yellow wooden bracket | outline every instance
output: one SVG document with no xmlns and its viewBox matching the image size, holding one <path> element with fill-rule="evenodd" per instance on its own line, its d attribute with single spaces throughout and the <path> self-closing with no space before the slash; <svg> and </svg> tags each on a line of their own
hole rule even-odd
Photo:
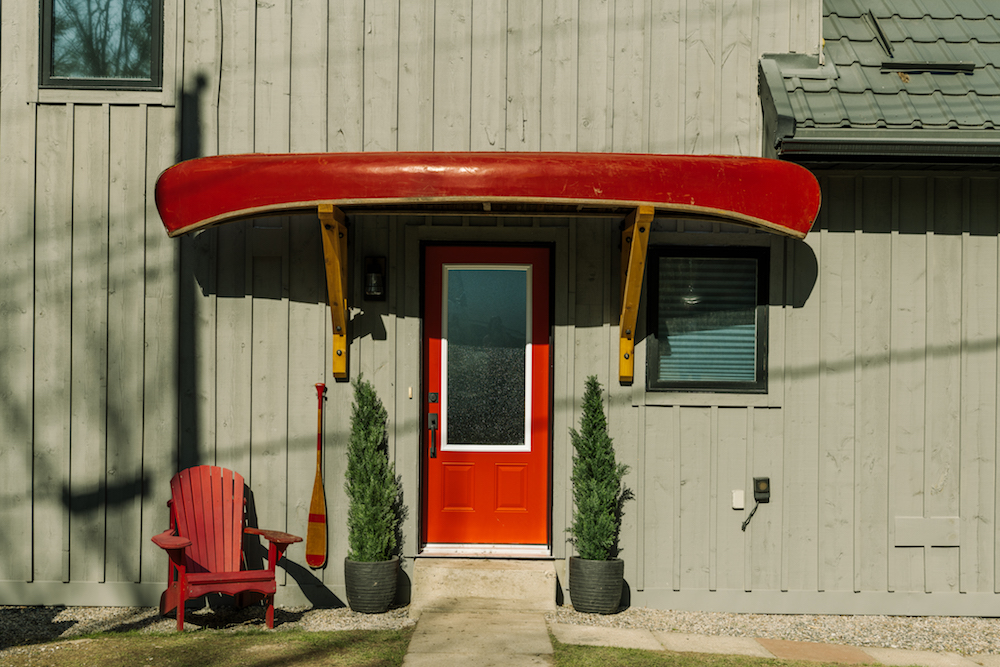
<svg viewBox="0 0 1000 667">
<path fill-rule="evenodd" d="M 320 204 L 318 208 L 318 214 L 321 226 L 329 302 L 331 311 L 333 328 L 333 349 L 332 372 L 335 379 L 346 379 L 348 375 L 347 352 L 347 332 L 348 310 L 346 295 L 347 287 L 347 231 L 344 212 L 332 205 Z"/>
<path fill-rule="evenodd" d="M 634 342 L 648 242 L 649 234 L 655 211 L 653 206 L 638 206 L 624 221 L 621 234 L 621 311 L 619 321 L 619 371 L 621 385 L 631 385 L 634 377 Z"/>
</svg>

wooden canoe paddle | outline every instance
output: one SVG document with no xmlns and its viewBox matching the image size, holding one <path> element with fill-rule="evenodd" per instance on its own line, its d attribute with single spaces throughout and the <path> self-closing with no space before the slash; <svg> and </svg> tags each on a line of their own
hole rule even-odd
<svg viewBox="0 0 1000 667">
<path fill-rule="evenodd" d="M 306 563 L 313 568 L 320 568 L 326 563 L 327 533 L 325 495 L 322 475 L 323 413 L 323 405 L 326 386 L 322 383 L 316 383 L 318 401 L 317 452 L 316 473 L 309 512 L 306 545 Z"/>
</svg>

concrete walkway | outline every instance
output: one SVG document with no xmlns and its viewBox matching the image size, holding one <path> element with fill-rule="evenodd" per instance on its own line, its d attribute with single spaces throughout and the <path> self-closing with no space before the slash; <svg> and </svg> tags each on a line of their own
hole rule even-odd
<svg viewBox="0 0 1000 667">
<path fill-rule="evenodd" d="M 493 612 L 428 612 L 421 613 L 404 662 L 405 667 L 474 667 L 551 665 L 553 652 L 548 633 L 549 628 L 558 641 L 568 644 L 621 647 L 660 651 L 711 653 L 847 664 L 881 664 L 897 667 L 912 665 L 923 667 L 1000 667 L 1000 655 L 961 656 L 957 654 L 897 649 L 868 648 L 795 641 L 705 636 L 634 629 L 622 629 L 553 623 L 548 626 L 543 613 Z"/>
</svg>

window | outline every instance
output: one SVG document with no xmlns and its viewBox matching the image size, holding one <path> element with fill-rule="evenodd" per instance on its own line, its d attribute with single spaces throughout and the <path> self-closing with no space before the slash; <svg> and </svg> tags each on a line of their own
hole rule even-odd
<svg viewBox="0 0 1000 667">
<path fill-rule="evenodd" d="M 162 83 L 163 37 L 163 0 L 42 0 L 40 35 L 40 88 L 74 88 L 144 90 L 160 90 Z"/>
<path fill-rule="evenodd" d="M 768 249 L 748 247 L 668 247 L 650 248 L 647 355 L 647 386 L 649 390 L 757 393 L 767 392 L 767 305 Z"/>
</svg>

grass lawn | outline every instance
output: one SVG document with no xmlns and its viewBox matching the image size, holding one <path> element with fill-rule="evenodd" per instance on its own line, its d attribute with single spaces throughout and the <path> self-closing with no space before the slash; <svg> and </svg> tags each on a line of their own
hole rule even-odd
<svg viewBox="0 0 1000 667">
<path fill-rule="evenodd" d="M 814 662 L 791 661 L 735 655 L 715 655 L 707 654 L 662 652 L 633 649 L 587 646 L 563 644 L 552 638 L 555 667 L 844 667 L 844 665 Z"/>
<path fill-rule="evenodd" d="M 411 627 L 400 630 L 318 632 L 257 630 L 234 632 L 207 630 L 174 634 L 104 633 L 73 640 L 30 645 L 13 649 L 0 659 L 5 667 L 133 667 L 144 665 L 159 667 L 292 667 L 396 667 L 401 665 L 413 631 Z"/>
</svg>

